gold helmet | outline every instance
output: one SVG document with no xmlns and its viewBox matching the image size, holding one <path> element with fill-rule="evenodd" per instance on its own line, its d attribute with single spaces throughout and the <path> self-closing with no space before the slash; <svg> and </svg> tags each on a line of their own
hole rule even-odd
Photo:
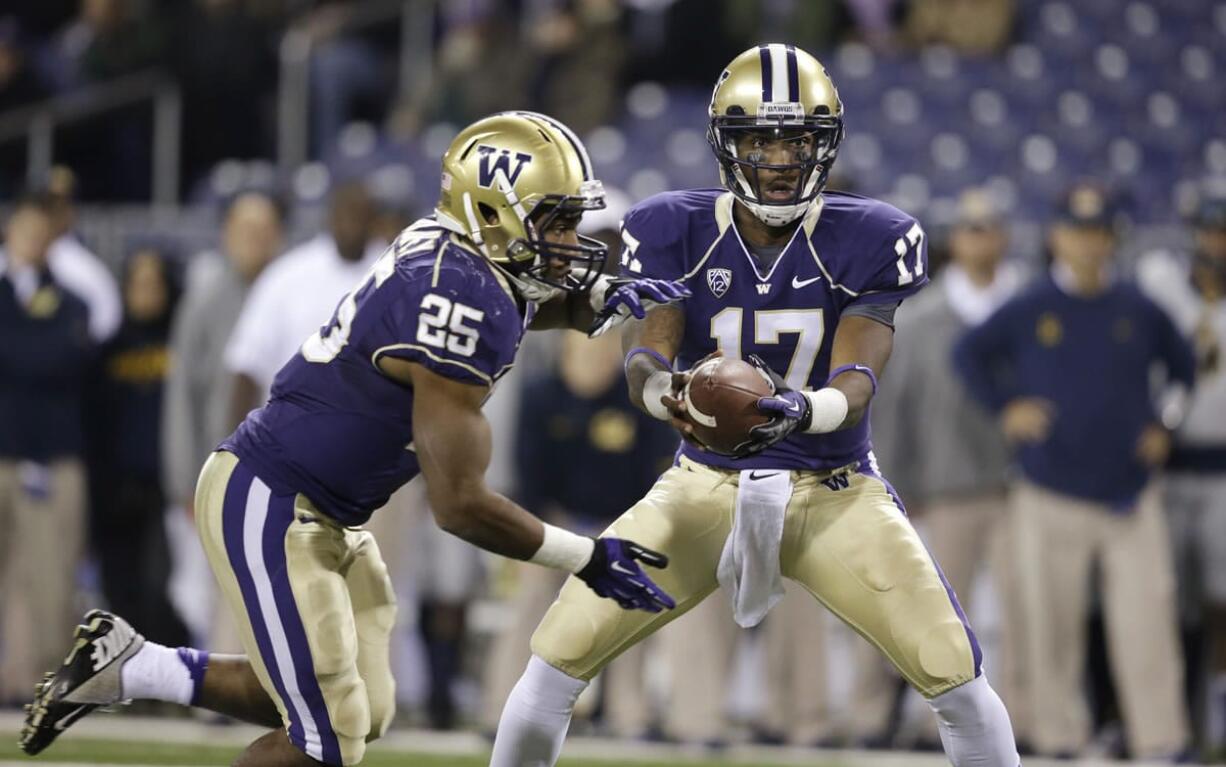
<svg viewBox="0 0 1226 767">
<path fill-rule="evenodd" d="M 781 226 L 801 218 L 823 190 L 844 134 L 842 105 L 836 89 L 821 63 L 808 53 L 786 44 L 761 44 L 735 57 L 720 75 L 710 102 L 708 140 L 719 162 L 723 183 L 747 208 L 768 225 Z M 768 134 L 770 140 L 793 140 L 809 135 L 813 141 L 799 142 L 791 162 L 768 164 L 757 151 L 738 152 L 738 139 L 747 132 Z M 760 171 L 800 172 L 791 200 L 770 200 L 763 192 Z"/>
<path fill-rule="evenodd" d="M 603 269 L 608 249 L 596 239 L 580 236 L 578 245 L 547 242 L 543 236 L 558 219 L 577 218 L 585 211 L 605 208 L 603 185 L 594 178 L 591 163 L 583 144 L 568 127 L 546 115 L 524 111 L 498 113 L 469 125 L 455 138 L 442 159 L 441 193 L 435 211 L 440 224 L 469 238 L 490 261 L 508 275 L 526 299 L 542 300 L 561 291 L 588 291 Z M 561 259 L 571 267 L 566 277 L 550 276 L 550 262 Z"/>
</svg>

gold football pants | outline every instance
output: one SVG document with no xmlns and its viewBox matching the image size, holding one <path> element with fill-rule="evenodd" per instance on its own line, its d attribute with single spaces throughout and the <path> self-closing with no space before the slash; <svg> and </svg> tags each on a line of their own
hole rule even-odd
<svg viewBox="0 0 1226 767">
<path fill-rule="evenodd" d="M 257 677 L 278 708 L 291 741 L 307 755 L 329 765 L 352 765 L 362 760 L 366 742 L 383 735 L 394 713 L 394 684 L 389 663 L 389 647 L 396 609 L 392 585 L 372 534 L 342 527 L 316 510 L 303 495 L 277 495 L 232 454 L 218 451 L 208 459 L 198 483 L 195 507 L 196 521 L 207 557 L 238 626 L 240 638 Z"/>
<path fill-rule="evenodd" d="M 824 605 L 883 652 L 913 687 L 926 697 L 935 696 L 977 677 L 982 662 L 979 646 L 953 594 L 886 483 L 870 473 L 841 472 L 793 472 L 793 492 L 787 506 L 780 554 L 782 575 L 799 583 Z M 685 459 L 665 473 L 642 500 L 615 521 L 604 534 L 629 539 L 670 556 L 669 568 L 649 574 L 676 599 L 677 608 L 659 613 L 623 610 L 610 600 L 599 598 L 581 581 L 570 577 L 533 636 L 532 652 L 572 677 L 589 680 L 615 656 L 704 600 L 717 587 L 716 568 L 735 515 L 739 473 L 712 468 Z"/>
</svg>

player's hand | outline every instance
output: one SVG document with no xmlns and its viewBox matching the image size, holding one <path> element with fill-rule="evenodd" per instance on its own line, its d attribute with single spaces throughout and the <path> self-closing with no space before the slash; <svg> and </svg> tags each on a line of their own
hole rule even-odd
<svg viewBox="0 0 1226 767">
<path fill-rule="evenodd" d="M 587 335 L 596 337 L 621 324 L 632 316 L 638 319 L 644 318 L 647 311 L 657 306 L 678 302 L 690 296 L 691 292 L 682 282 L 653 279 L 602 278 L 591 291 L 591 303 L 596 315 Z"/>
<path fill-rule="evenodd" d="M 644 572 L 638 563 L 661 569 L 667 567 L 669 561 L 667 556 L 624 539 L 600 537 L 596 539 L 591 559 L 585 567 L 575 575 L 582 580 L 599 596 L 612 599 L 625 609 L 639 609 L 654 613 L 675 607 L 675 601 Z"/>
<path fill-rule="evenodd" d="M 754 454 L 781 441 L 798 429 L 802 431 L 808 427 L 812 416 L 812 405 L 804 394 L 788 386 L 782 377 L 757 355 L 749 355 L 747 361 L 756 368 L 758 372 L 772 384 L 775 394 L 759 399 L 757 405 L 760 412 L 770 416 L 770 420 L 750 430 L 751 439 L 739 446 L 736 455 L 740 457 Z"/>
<path fill-rule="evenodd" d="M 1001 412 L 999 420 L 1002 431 L 1007 440 L 1014 443 L 1035 444 L 1045 441 L 1051 432 L 1055 413 L 1054 405 L 1048 400 L 1038 397 L 1019 397 L 1008 402 Z"/>
<path fill-rule="evenodd" d="M 1137 441 L 1136 448 L 1136 456 L 1143 465 L 1151 469 L 1156 469 L 1165 464 L 1170 455 L 1172 440 L 1170 432 L 1160 424 L 1151 423 L 1143 429 Z"/>
<path fill-rule="evenodd" d="M 706 362 L 723 356 L 722 350 L 717 349 L 696 362 L 690 369 L 672 373 L 671 394 L 661 398 L 661 402 L 665 405 L 670 414 L 670 423 L 682 436 L 690 444 L 701 450 L 706 450 L 705 446 L 694 437 L 693 430 L 693 422 L 689 415 L 684 396 L 684 391 L 690 380 L 692 370 L 697 368 Z"/>
</svg>

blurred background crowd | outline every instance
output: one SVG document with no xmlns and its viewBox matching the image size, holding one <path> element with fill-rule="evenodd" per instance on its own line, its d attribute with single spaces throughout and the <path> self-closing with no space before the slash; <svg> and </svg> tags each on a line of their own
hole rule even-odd
<svg viewBox="0 0 1226 767">
<path fill-rule="evenodd" d="M 710 86 L 731 57 L 758 41 L 787 40 L 816 54 L 840 88 L 848 129 L 831 186 L 885 199 L 920 217 L 930 238 L 934 284 L 900 310 L 895 354 L 872 416 L 877 453 L 988 647 L 988 674 L 1009 705 L 1022 747 L 1047 756 L 1226 757 L 1226 379 L 1220 367 L 1226 325 L 1226 2 L 1209 0 L 222 0 L 41 0 L 0 10 L 0 623 L 0 707 L 23 703 L 82 607 L 106 603 L 159 643 L 237 649 L 191 527 L 191 493 L 203 458 L 265 395 L 278 368 L 321 323 L 398 230 L 433 206 L 441 153 L 462 124 L 499 109 L 534 108 L 562 119 L 583 136 L 613 204 L 583 226 L 619 249 L 618 220 L 629 205 L 663 189 L 719 184 L 704 135 Z M 804 595 L 788 597 L 759 630 L 737 630 L 723 599 L 714 598 L 614 664 L 584 702 L 581 727 L 620 736 L 721 745 L 730 738 L 820 746 L 937 748 L 935 722 L 869 649 Z M 526 658 L 529 635 L 560 585 L 553 572 L 486 558 L 433 528 L 420 487 L 410 484 L 372 524 L 402 594 L 396 663 L 404 724 L 490 729 Z M 539 333 L 488 404 L 497 444 L 491 482 L 543 516 L 595 534 L 639 497 L 671 457 L 675 435 L 628 405 L 617 340 Z"/>
</svg>

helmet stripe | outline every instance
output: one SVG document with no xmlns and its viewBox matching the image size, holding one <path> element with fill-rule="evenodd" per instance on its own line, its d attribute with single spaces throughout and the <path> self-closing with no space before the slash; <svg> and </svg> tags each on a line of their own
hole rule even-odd
<svg viewBox="0 0 1226 767">
<path fill-rule="evenodd" d="M 772 89 L 775 99 L 782 100 L 790 91 L 788 79 L 787 51 L 785 46 L 781 44 L 771 44 L 769 48 L 772 67 Z"/>
<path fill-rule="evenodd" d="M 542 120 L 562 134 L 568 141 L 580 159 L 581 168 L 585 181 L 594 180 L 594 171 L 585 147 L 575 134 L 564 124 L 545 114 L 526 110 L 514 110 L 501 114 L 517 115 Z"/>
<path fill-rule="evenodd" d="M 786 45 L 786 58 L 789 102 L 800 102 L 799 85 L 798 64 L 796 51 L 794 45 Z"/>
<path fill-rule="evenodd" d="M 547 122 L 566 137 L 579 157 L 585 182 L 595 179 L 591 162 L 584 145 L 574 133 L 564 124 L 544 114 L 533 113 Z"/>
<path fill-rule="evenodd" d="M 759 50 L 761 68 L 762 90 L 762 102 L 770 102 L 773 100 L 773 79 L 770 50 L 768 46 L 762 45 Z"/>
</svg>

